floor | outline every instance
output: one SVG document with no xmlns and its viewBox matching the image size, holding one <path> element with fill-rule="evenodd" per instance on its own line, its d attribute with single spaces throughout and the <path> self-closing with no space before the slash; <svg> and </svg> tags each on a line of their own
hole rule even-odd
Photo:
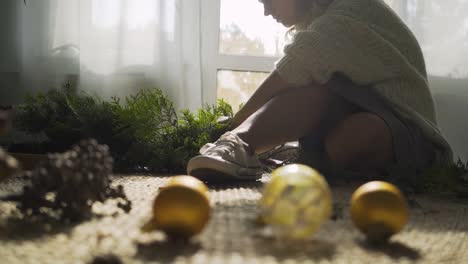
<svg viewBox="0 0 468 264">
<path fill-rule="evenodd" d="M 212 218 L 203 232 L 188 243 L 177 243 L 167 242 L 162 234 L 158 232 L 143 235 L 138 229 L 148 219 L 151 208 L 151 203 L 159 188 L 165 184 L 167 177 L 159 176 L 129 175 L 117 177 L 116 182 L 124 185 L 126 193 L 133 202 L 133 208 L 129 214 L 119 213 L 115 214 L 116 209 L 112 204 L 95 207 L 96 212 L 109 215 L 73 225 L 62 225 L 32 224 L 22 221 L 13 221 L 9 218 L 14 211 L 13 204 L 0 202 L 0 263 L 89 263 L 95 256 L 111 253 L 119 256 L 124 263 L 316 263 L 468 263 L 468 204 L 454 201 L 440 200 L 420 196 L 411 198 L 411 213 L 410 222 L 403 232 L 394 237 L 391 244 L 380 247 L 374 247 L 365 242 L 350 222 L 347 210 L 349 198 L 355 186 L 334 186 L 333 191 L 334 199 L 339 209 L 335 219 L 328 221 L 310 241 L 302 242 L 292 242 L 278 239 L 265 233 L 256 223 L 257 211 L 257 201 L 261 196 L 262 182 L 217 186 L 210 186 L 210 200 L 213 207 Z M 0 196 L 19 187 L 15 180 L 0 184 Z"/>
</svg>

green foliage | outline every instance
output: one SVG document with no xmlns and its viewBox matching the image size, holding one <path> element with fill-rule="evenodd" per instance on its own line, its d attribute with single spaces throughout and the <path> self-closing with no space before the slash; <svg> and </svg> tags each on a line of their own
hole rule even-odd
<svg viewBox="0 0 468 264">
<path fill-rule="evenodd" d="M 413 191 L 424 193 L 428 193 L 434 196 L 449 197 L 468 198 L 468 163 L 464 164 L 460 159 L 456 164 L 452 164 L 445 166 L 435 166 L 427 169 L 421 172 L 416 172 L 413 170 L 405 168 L 393 168 L 390 173 L 390 180 L 397 185 L 405 188 L 409 187 Z"/>
<path fill-rule="evenodd" d="M 24 104 L 17 106 L 16 111 L 15 125 L 18 129 L 34 134 L 43 133 L 48 137 L 51 147 L 50 151 L 62 151 L 84 138 L 96 138 L 100 143 L 109 145 L 117 169 L 124 170 L 134 170 L 143 169 L 155 172 L 184 172 L 188 159 L 197 154 L 200 147 L 208 142 L 216 140 L 220 135 L 227 131 L 229 124 L 221 124 L 216 121 L 221 116 L 233 117 L 232 107 L 221 99 L 216 106 L 206 105 L 195 113 L 185 110 L 181 111 L 179 119 L 172 101 L 159 89 L 150 89 L 142 90 L 135 95 L 124 98 L 123 102 L 115 97 L 108 101 L 83 93 L 78 93 L 67 86 L 60 90 L 51 90 L 46 93 L 39 93 L 34 96 L 28 96 Z"/>
<path fill-rule="evenodd" d="M 45 93 L 39 93 L 35 96 L 27 96 L 25 103 L 17 107 L 15 113 L 16 116 L 14 124 L 18 129 L 34 134 L 43 132 L 50 138 L 56 139 L 56 144 L 72 144 L 77 142 L 80 132 L 78 129 L 80 126 L 80 121 L 70 102 L 69 98 L 73 95 L 74 91 L 69 86 L 65 86 L 62 90 L 50 90 Z"/>
<path fill-rule="evenodd" d="M 150 164 L 152 167 L 161 165 L 165 168 L 171 168 L 175 171 L 180 172 L 185 172 L 188 159 L 198 154 L 200 147 L 209 142 L 214 141 L 227 131 L 229 124 L 218 124 L 217 119 L 222 116 L 232 117 L 233 114 L 231 106 L 220 99 L 217 106 L 212 106 L 206 105 L 195 114 L 192 113 L 187 110 L 183 110 L 180 118 L 177 122 L 175 126 L 168 127 L 165 134 L 161 137 L 162 141 L 157 143 L 160 147 L 153 148 L 156 152 L 153 159 Z"/>
<path fill-rule="evenodd" d="M 161 137 L 161 133 L 164 133 L 167 128 L 175 125 L 177 121 L 177 115 L 172 102 L 160 89 L 145 89 L 132 96 L 125 98 L 125 103 L 121 106 L 119 98 L 113 98 L 113 109 L 118 117 L 116 130 L 127 130 L 127 133 L 132 133 L 136 138 L 145 142 L 156 140 L 156 139 Z"/>
<path fill-rule="evenodd" d="M 423 190 L 431 193 L 440 195 L 449 196 L 455 196 L 468 198 L 468 183 L 463 177 L 467 175 L 468 171 L 468 164 L 463 164 L 459 159 L 457 163 L 450 166 L 444 167 L 440 167 L 432 168 L 426 171 L 423 175 L 423 179 L 422 186 Z"/>
</svg>

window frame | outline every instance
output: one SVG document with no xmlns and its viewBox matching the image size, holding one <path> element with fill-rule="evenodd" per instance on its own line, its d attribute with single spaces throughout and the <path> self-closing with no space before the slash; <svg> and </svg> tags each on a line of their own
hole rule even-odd
<svg viewBox="0 0 468 264">
<path fill-rule="evenodd" d="M 201 0 L 201 21 L 202 43 L 201 47 L 202 69 L 202 98 L 203 104 L 215 104 L 217 101 L 217 72 L 220 70 L 241 71 L 264 72 L 271 72 L 274 68 L 274 63 L 281 57 L 271 56 L 232 55 L 219 53 L 220 21 L 221 0 Z"/>
</svg>

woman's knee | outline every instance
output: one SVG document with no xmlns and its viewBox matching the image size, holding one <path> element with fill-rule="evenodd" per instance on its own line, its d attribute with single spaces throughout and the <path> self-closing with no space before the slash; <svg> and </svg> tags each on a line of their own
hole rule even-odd
<svg viewBox="0 0 468 264">
<path fill-rule="evenodd" d="M 293 104 L 298 101 L 305 101 L 309 102 L 318 100 L 323 101 L 327 100 L 331 96 L 328 88 L 322 85 L 311 84 L 306 86 L 296 87 L 291 87 L 280 92 L 272 99 L 275 100 L 284 100 L 292 103 Z"/>
<path fill-rule="evenodd" d="M 392 138 L 390 130 L 383 119 L 374 114 L 365 112 L 358 112 L 347 117 L 334 128 L 330 132 L 327 136 L 325 142 L 326 151 L 332 163 L 347 168 L 363 169 L 368 168 L 383 168 L 391 161 L 393 157 Z"/>
</svg>

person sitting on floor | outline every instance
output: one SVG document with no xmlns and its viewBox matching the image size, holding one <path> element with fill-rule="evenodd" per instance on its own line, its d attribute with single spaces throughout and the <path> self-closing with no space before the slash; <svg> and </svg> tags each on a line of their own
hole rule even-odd
<svg viewBox="0 0 468 264">
<path fill-rule="evenodd" d="M 201 178 L 257 180 L 263 171 L 257 155 L 283 143 L 298 140 L 305 153 L 317 153 L 332 166 L 354 171 L 369 173 L 382 172 L 394 166 L 421 170 L 437 164 L 448 164 L 452 162 L 452 150 L 437 126 L 434 103 L 429 87 L 424 58 L 417 40 L 410 30 L 391 8 L 382 0 L 262 0 L 266 16 L 271 15 L 286 27 L 291 27 L 292 41 L 284 49 L 284 55 L 276 64 L 275 68 L 234 117 L 232 121 L 232 130 L 221 136 L 216 142 L 207 144 L 201 148 L 199 155 L 189 160 L 186 173 Z"/>
</svg>

